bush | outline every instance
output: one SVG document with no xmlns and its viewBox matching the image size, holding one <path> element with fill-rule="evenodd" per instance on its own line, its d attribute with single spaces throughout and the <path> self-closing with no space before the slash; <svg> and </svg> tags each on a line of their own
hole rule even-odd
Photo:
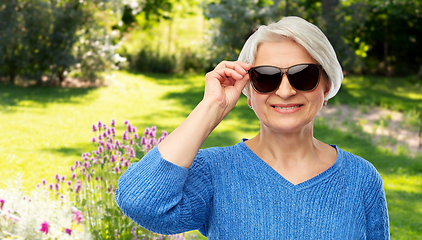
<svg viewBox="0 0 422 240">
<path fill-rule="evenodd" d="M 102 78 L 101 73 L 112 68 L 115 59 L 114 54 L 115 47 L 111 44 L 111 25 L 117 21 L 116 16 L 121 7 L 118 2 L 97 0 L 93 1 L 74 0 L 56 1 L 45 1 L 41 0 L 33 1 L 26 0 L 20 1 L 12 1 L 0 0 L 0 77 L 7 77 L 9 81 L 15 84 L 18 76 L 25 81 L 34 79 L 39 86 L 45 81 L 57 81 L 61 82 L 70 74 L 74 73 L 85 80 L 94 81 Z"/>
</svg>

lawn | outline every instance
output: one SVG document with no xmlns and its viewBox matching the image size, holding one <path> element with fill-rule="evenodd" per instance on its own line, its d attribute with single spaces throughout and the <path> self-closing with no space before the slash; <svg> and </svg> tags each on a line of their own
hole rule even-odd
<svg viewBox="0 0 422 240">
<path fill-rule="evenodd" d="M 140 130 L 155 125 L 159 133 L 163 130 L 171 132 L 190 112 L 202 98 L 204 82 L 203 76 L 195 75 L 184 76 L 152 74 L 135 74 L 124 72 L 115 72 L 115 78 L 107 87 L 81 89 L 48 87 L 49 88 L 29 87 L 21 87 L 5 85 L 0 86 L 0 159 L 1 179 L 0 188 L 5 187 L 5 180 L 14 177 L 19 173 L 23 174 L 23 184 L 28 191 L 43 179 L 53 180 L 55 173 L 70 175 L 70 166 L 80 158 L 81 153 L 92 150 L 90 140 L 93 136 L 91 125 L 99 120 L 109 123 L 112 118 L 117 120 L 117 131 L 122 133 L 124 120 L 128 120 Z M 383 178 L 387 196 L 390 219 L 392 239 L 421 239 L 422 233 L 422 167 L 422 156 L 411 157 L 406 150 L 393 152 L 373 143 L 370 134 L 364 134 L 359 125 L 349 125 L 346 131 L 335 128 L 330 128 L 328 123 L 322 119 L 317 119 L 315 126 L 315 137 L 327 143 L 336 144 L 343 149 L 366 158 L 374 164 Z M 422 111 L 422 91 L 413 78 L 347 77 L 342 88 L 337 96 L 328 103 L 335 105 L 346 104 L 358 107 L 364 105 L 369 107 L 380 106 L 406 112 Z M 235 108 L 208 138 L 203 147 L 232 145 L 239 142 L 241 138 L 250 138 L 259 131 L 259 123 L 253 112 L 248 108 L 246 98 L 242 96 Z"/>
</svg>

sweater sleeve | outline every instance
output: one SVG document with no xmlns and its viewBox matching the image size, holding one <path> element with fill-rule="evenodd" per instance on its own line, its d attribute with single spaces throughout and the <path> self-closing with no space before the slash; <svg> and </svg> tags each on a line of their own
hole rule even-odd
<svg viewBox="0 0 422 240">
<path fill-rule="evenodd" d="M 124 174 L 120 177 L 115 195 L 115 201 L 121 209 L 124 214 L 141 226 L 153 232 L 164 234 L 171 234 L 180 233 L 196 229 L 199 229 L 201 233 L 206 234 L 208 214 L 212 195 L 212 186 L 210 174 L 208 170 L 207 165 L 199 152 L 191 167 L 187 169 L 174 164 L 163 159 L 157 147 L 155 147 L 149 152 L 138 162 L 131 165 Z"/>
<path fill-rule="evenodd" d="M 366 198 L 365 202 L 366 208 L 367 230 L 367 239 L 371 239 L 384 240 L 390 239 L 389 219 L 387 205 L 384 188 L 382 179 L 378 172 L 377 172 L 374 167 L 371 182 L 368 183 L 368 188 L 366 194 Z"/>
</svg>

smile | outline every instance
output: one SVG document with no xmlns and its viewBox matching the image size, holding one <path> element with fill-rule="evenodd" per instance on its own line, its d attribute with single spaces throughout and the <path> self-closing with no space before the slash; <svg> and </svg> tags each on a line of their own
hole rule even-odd
<svg viewBox="0 0 422 240">
<path fill-rule="evenodd" d="M 285 107 L 271 106 L 276 109 L 288 110 L 298 108 L 302 105 L 297 105 L 295 106 Z"/>
</svg>

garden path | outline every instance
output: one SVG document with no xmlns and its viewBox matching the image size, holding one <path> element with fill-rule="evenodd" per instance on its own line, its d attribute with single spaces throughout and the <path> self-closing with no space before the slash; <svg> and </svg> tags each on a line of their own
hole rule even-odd
<svg viewBox="0 0 422 240">
<path fill-rule="evenodd" d="M 404 147 L 411 155 L 415 155 L 417 153 L 422 153 L 422 136 L 420 136 L 420 127 L 418 118 L 415 114 L 399 112 L 379 107 L 374 107 L 364 106 L 354 107 L 344 104 L 339 105 L 327 105 L 318 113 L 317 117 L 319 116 L 331 127 L 336 127 L 343 131 L 350 131 L 350 127 L 357 126 L 365 133 L 370 134 L 374 143 L 381 147 L 385 147 L 391 149 L 392 151 L 396 151 L 398 146 Z"/>
</svg>

